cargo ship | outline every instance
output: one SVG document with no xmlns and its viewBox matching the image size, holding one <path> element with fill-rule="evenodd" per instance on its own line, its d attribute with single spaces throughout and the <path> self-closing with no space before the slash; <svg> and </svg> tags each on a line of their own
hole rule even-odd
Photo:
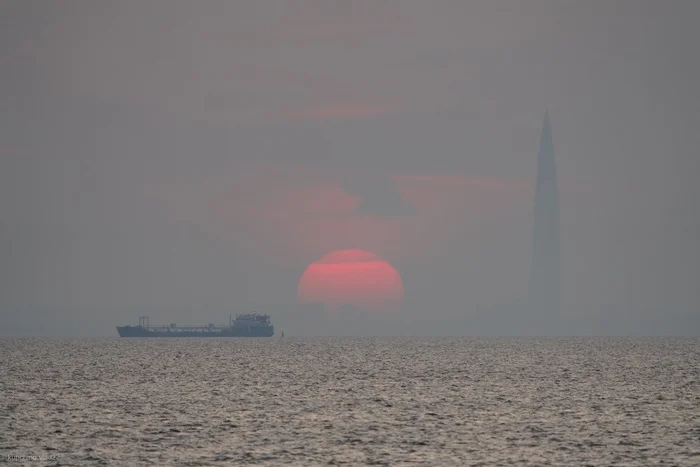
<svg viewBox="0 0 700 467">
<path fill-rule="evenodd" d="M 140 316 L 138 325 L 116 326 L 120 337 L 270 337 L 274 335 L 274 326 L 270 323 L 270 315 L 253 313 L 237 314 L 234 320 L 231 316 L 228 325 L 219 325 L 209 324 L 205 326 L 177 326 L 174 322 L 167 325 L 149 325 L 149 316 Z"/>
</svg>

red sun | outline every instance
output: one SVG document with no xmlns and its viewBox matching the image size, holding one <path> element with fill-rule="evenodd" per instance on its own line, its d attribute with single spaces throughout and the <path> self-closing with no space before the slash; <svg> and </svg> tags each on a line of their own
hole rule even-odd
<svg viewBox="0 0 700 467">
<path fill-rule="evenodd" d="M 330 311 L 344 305 L 352 305 L 360 309 L 370 311 L 398 311 L 404 294 L 403 284 L 399 273 L 387 262 L 371 252 L 360 250 L 339 250 L 328 254 L 307 267 L 300 280 L 298 288 L 299 303 L 323 303 Z"/>
</svg>

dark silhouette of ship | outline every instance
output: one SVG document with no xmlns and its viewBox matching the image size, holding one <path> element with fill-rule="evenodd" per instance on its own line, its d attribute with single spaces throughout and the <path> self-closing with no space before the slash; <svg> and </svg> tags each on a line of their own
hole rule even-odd
<svg viewBox="0 0 700 467">
<path fill-rule="evenodd" d="M 271 323 L 269 315 L 253 313 L 237 314 L 235 319 L 230 318 L 228 326 L 209 324 L 205 326 L 178 326 L 174 323 L 167 325 L 150 325 L 148 316 L 139 317 L 139 325 L 116 326 L 120 337 L 270 337 L 274 335 L 274 327 Z"/>
</svg>

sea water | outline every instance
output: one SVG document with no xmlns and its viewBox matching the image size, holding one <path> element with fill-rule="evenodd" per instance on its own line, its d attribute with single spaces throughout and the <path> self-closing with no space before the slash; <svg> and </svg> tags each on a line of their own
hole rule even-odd
<svg viewBox="0 0 700 467">
<path fill-rule="evenodd" d="M 688 338 L 370 338 L 293 338 L 278 339 L 118 339 L 0 338 L 0 462 L 34 465 L 207 465 L 252 464 L 331 465 L 335 464 L 418 465 L 700 465 L 700 339 Z"/>
</svg>

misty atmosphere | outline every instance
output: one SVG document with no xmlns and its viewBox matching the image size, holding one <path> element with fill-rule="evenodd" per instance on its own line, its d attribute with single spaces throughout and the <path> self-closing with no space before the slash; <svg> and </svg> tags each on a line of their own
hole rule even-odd
<svg viewBox="0 0 700 467">
<path fill-rule="evenodd" d="M 146 314 L 152 323 L 225 324 L 232 313 L 269 313 L 276 330 L 290 336 L 368 335 L 697 335 L 700 331 L 700 184 L 700 65 L 697 59 L 699 1 L 353 2 L 28 1 L 0 1 L 0 151 L 1 284 L 0 335 L 116 336 L 115 325 L 135 324 Z M 550 125 L 559 209 L 558 232 L 542 238 L 558 238 L 557 266 L 544 266 L 545 285 L 532 285 L 536 186 L 545 121 Z M 378 263 L 387 272 L 331 286 L 333 265 L 319 260 L 348 250 Z M 556 313 L 532 305 L 533 287 L 557 295 Z"/>
</svg>

